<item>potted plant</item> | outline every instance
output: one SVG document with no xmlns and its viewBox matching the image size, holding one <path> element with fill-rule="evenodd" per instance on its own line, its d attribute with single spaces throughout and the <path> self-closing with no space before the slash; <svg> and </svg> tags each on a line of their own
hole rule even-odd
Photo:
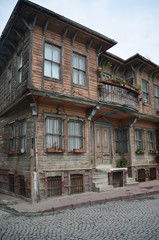
<svg viewBox="0 0 159 240">
<path fill-rule="evenodd" d="M 135 152 L 137 154 L 143 154 L 144 153 L 144 149 L 142 148 L 137 148 Z"/>
<path fill-rule="evenodd" d="M 125 158 L 123 158 L 117 161 L 117 166 L 118 168 L 122 168 L 127 167 L 127 159 Z"/>
</svg>

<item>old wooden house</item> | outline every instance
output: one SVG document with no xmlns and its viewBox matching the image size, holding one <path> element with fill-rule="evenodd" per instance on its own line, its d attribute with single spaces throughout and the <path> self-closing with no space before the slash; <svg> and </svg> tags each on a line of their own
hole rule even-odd
<svg viewBox="0 0 159 240">
<path fill-rule="evenodd" d="M 40 6 L 26 0 L 22 0 L 17 2 L 0 39 L 0 190 L 5 192 L 12 193 L 36 200 L 58 195 L 78 193 L 94 190 L 105 190 L 111 187 L 129 184 L 130 178 L 139 181 L 145 181 L 159 178 L 158 152 L 159 148 L 158 141 L 159 101 L 159 70 L 157 65 L 137 54 L 126 60 L 106 52 L 117 43 L 111 39 Z"/>
</svg>

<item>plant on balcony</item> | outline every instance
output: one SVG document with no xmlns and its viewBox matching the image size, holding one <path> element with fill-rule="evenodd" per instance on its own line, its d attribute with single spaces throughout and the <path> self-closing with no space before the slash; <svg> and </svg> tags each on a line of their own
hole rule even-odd
<svg viewBox="0 0 159 240">
<path fill-rule="evenodd" d="M 127 159 L 125 158 L 121 158 L 123 159 L 117 160 L 117 166 L 118 168 L 127 167 Z"/>
<path fill-rule="evenodd" d="M 119 149 L 117 149 L 116 152 L 117 154 L 122 155 L 122 151 Z"/>
<path fill-rule="evenodd" d="M 143 154 L 144 153 L 144 149 L 142 148 L 136 148 L 138 149 L 134 152 L 137 154 Z"/>
</svg>

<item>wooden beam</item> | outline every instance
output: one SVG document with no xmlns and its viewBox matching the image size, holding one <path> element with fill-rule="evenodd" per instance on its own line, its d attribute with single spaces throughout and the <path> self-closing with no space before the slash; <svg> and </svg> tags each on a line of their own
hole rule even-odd
<svg viewBox="0 0 159 240">
<path fill-rule="evenodd" d="M 17 44 L 14 42 L 12 41 L 14 40 L 8 39 L 7 39 L 11 46 L 14 50 L 17 48 Z"/>
<path fill-rule="evenodd" d="M 67 34 L 69 27 L 70 26 L 65 26 L 67 27 L 63 30 L 62 36 L 62 40 L 63 42 Z"/>
<path fill-rule="evenodd" d="M 102 66 L 102 63 L 105 58 L 104 56 L 101 56 L 99 62 L 99 66 Z"/>
<path fill-rule="evenodd" d="M 150 80 L 152 76 L 156 71 L 156 68 L 155 70 L 152 70 L 148 72 L 148 76 Z"/>
<path fill-rule="evenodd" d="M 104 45 L 102 42 L 101 44 L 97 46 L 96 51 L 97 55 L 99 55 L 100 54 L 102 49 Z"/>
<path fill-rule="evenodd" d="M 86 47 L 87 49 L 88 52 L 94 40 L 94 38 L 91 38 L 87 43 Z"/>
<path fill-rule="evenodd" d="M 26 20 L 22 17 L 21 18 L 21 19 L 25 25 L 29 30 L 31 30 L 30 27 L 30 26 Z"/>
<path fill-rule="evenodd" d="M 15 28 L 13 29 L 14 31 L 21 40 L 25 39 L 24 38 L 22 32 L 18 29 Z"/>
<path fill-rule="evenodd" d="M 145 70 L 147 66 L 148 65 L 143 65 L 140 69 L 140 75 L 142 75 Z"/>
<path fill-rule="evenodd" d="M 159 73 L 159 71 L 154 73 L 153 73 L 152 77 L 152 81 L 154 81 L 154 80 Z"/>
<path fill-rule="evenodd" d="M 38 14 L 36 13 L 33 20 L 32 24 L 31 28 L 32 26 L 32 31 L 35 25 L 37 20 Z"/>
<path fill-rule="evenodd" d="M 78 33 L 78 31 L 75 31 L 72 36 L 71 39 L 71 44 L 72 46 Z"/>
<path fill-rule="evenodd" d="M 47 34 L 46 33 L 47 27 L 48 29 L 48 24 L 50 20 L 49 17 L 45 22 L 43 28 L 43 35 Z"/>
</svg>

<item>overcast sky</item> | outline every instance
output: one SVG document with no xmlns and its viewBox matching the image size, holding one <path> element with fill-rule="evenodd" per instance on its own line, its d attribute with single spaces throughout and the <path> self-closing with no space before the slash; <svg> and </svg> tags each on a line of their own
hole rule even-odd
<svg viewBox="0 0 159 240">
<path fill-rule="evenodd" d="M 103 34 L 108 37 L 117 41 L 119 43 L 108 51 L 124 59 L 126 59 L 135 54 L 138 53 L 147 58 L 153 62 L 159 65 L 159 32 L 158 28 L 159 24 L 159 0 L 32 0 L 32 2 L 36 3 L 62 15 L 96 31 Z M 13 9 L 16 4 L 17 0 L 0 0 L 0 11 L 1 15 L 0 26 L 0 36 Z"/>
</svg>

